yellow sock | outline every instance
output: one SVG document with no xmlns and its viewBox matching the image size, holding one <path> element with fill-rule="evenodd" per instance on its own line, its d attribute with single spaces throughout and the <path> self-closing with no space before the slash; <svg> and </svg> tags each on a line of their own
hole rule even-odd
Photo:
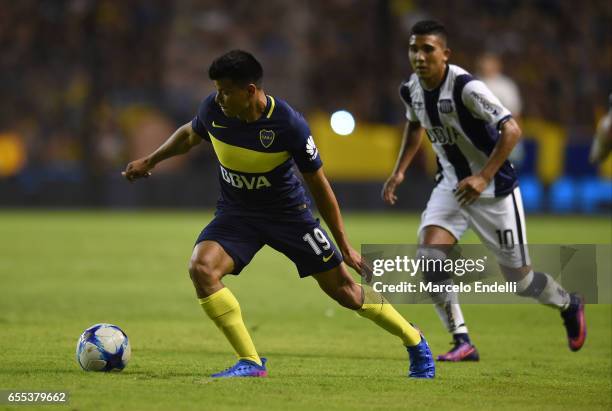
<svg viewBox="0 0 612 411">
<path fill-rule="evenodd" d="M 200 304 L 208 316 L 224 334 L 234 349 L 237 355 L 241 359 L 246 359 L 261 365 L 262 363 L 249 334 L 244 324 L 239 303 L 228 288 L 222 288 L 222 289 L 207 297 L 199 299 Z"/>
<path fill-rule="evenodd" d="M 365 294 L 364 303 L 361 308 L 356 312 L 361 316 L 369 319 L 387 331 L 396 336 L 400 337 L 405 346 L 413 346 L 418 344 L 421 340 L 420 333 L 397 312 L 394 307 L 385 300 L 383 296 L 370 289 L 363 288 Z"/>
</svg>

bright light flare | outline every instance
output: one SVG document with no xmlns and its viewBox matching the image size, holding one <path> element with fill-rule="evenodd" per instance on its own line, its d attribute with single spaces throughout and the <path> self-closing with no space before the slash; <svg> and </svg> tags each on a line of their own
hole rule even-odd
<svg viewBox="0 0 612 411">
<path fill-rule="evenodd" d="M 332 130 L 336 133 L 340 135 L 348 135 L 352 133 L 355 127 L 355 122 L 354 118 L 351 113 L 345 110 L 340 110 L 335 112 L 331 115 L 330 122 Z"/>
</svg>

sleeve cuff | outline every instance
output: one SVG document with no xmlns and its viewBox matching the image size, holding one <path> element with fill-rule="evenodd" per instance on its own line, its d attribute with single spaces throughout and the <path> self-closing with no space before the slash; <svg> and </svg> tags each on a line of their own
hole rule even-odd
<svg viewBox="0 0 612 411">
<path fill-rule="evenodd" d="M 310 173 L 315 172 L 321 168 L 323 164 L 321 160 L 319 163 L 313 166 L 305 167 L 300 167 L 298 164 L 298 168 L 301 173 Z"/>
<path fill-rule="evenodd" d="M 512 119 L 512 115 L 507 115 L 503 117 L 497 122 L 497 126 L 496 127 L 498 131 L 500 131 L 504 123 L 505 123 L 511 119 Z"/>
</svg>

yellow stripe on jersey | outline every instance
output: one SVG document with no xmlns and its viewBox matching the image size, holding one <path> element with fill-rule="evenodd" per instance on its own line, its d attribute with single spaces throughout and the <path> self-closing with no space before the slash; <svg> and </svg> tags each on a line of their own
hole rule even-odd
<svg viewBox="0 0 612 411">
<path fill-rule="evenodd" d="M 249 173 L 264 173 L 272 170 L 289 159 L 291 155 L 287 151 L 271 153 L 265 152 L 261 152 L 249 149 L 228 144 L 221 141 L 208 132 L 216 154 L 221 165 L 229 169 Z"/>
<path fill-rule="evenodd" d="M 275 100 L 272 96 L 268 95 L 271 101 L 270 109 L 266 116 L 266 118 L 270 118 L 275 107 Z"/>
</svg>

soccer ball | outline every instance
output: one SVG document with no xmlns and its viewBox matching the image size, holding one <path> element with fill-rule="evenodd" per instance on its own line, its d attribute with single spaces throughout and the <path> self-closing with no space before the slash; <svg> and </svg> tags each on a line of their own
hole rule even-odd
<svg viewBox="0 0 612 411">
<path fill-rule="evenodd" d="M 128 362 L 131 356 L 131 349 L 127 335 L 118 327 L 111 324 L 102 323 L 96 324 L 86 329 L 79 338 L 76 348 L 76 357 L 77 361 L 84 371 L 120 371 L 124 369 Z"/>
</svg>

